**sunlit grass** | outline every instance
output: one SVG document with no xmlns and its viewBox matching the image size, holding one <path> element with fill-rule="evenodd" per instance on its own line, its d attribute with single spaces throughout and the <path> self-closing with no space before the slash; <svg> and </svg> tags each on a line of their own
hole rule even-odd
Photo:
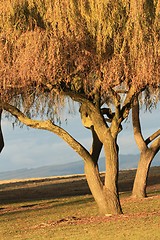
<svg viewBox="0 0 160 240">
<path fill-rule="evenodd" d="M 160 235 L 159 231 L 160 219 L 160 214 L 158 216 L 160 199 L 159 196 L 152 197 L 142 200 L 133 200 L 124 196 L 121 201 L 124 212 L 124 215 L 119 217 L 102 218 L 98 216 L 98 212 L 97 207 L 91 195 L 84 196 L 81 196 L 62 198 L 51 200 L 46 200 L 30 202 L 26 202 L 4 205 L 0 205 L 1 209 L 4 208 L 4 212 L 0 217 L 0 239 L 37 239 L 53 239 L 57 240 L 66 239 L 71 240 L 108 239 L 150 239 L 159 239 Z"/>
</svg>

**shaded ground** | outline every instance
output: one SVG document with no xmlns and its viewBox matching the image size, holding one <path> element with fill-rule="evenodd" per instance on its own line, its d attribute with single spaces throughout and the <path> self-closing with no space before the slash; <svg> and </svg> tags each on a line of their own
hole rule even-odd
<svg viewBox="0 0 160 240">
<path fill-rule="evenodd" d="M 59 177 L 39 179 L 35 179 L 6 181 L 0 181 L 0 203 L 4 204 L 11 203 L 17 203 L 23 201 L 27 201 L 51 199 L 59 198 L 63 197 L 76 196 L 90 194 L 90 190 L 89 189 L 84 175 L 72 175 L 74 176 Z M 119 178 L 119 188 L 120 192 L 127 192 L 131 191 L 133 185 L 133 181 L 135 176 L 135 170 L 124 170 L 120 171 Z M 160 189 L 160 167 L 152 167 L 149 174 L 148 183 L 148 189 L 150 192 L 159 191 Z M 101 175 L 102 179 L 104 178 L 103 172 Z"/>
</svg>

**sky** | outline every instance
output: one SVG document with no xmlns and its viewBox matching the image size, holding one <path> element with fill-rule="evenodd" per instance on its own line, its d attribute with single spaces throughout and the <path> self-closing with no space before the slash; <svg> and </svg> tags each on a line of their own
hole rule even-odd
<svg viewBox="0 0 160 240">
<path fill-rule="evenodd" d="M 48 132 L 44 130 L 33 129 L 25 127 L 21 128 L 17 126 L 13 128 L 12 124 L 8 119 L 3 117 L 2 124 L 2 129 L 4 137 L 5 142 L 5 146 L 0 155 L 0 172 L 25 168 L 34 168 L 42 166 L 51 165 L 56 165 L 78 161 L 81 159 L 78 154 L 73 151 L 66 143 L 53 133 Z M 72 115 L 68 117 L 67 125 L 65 119 L 62 123 L 62 126 L 77 140 L 84 146 L 89 150 L 91 145 L 91 135 L 90 130 L 86 129 L 82 126 L 79 114 L 78 112 L 76 115 Z M 131 115 L 128 120 L 123 123 L 123 131 L 119 134 L 118 139 L 118 143 L 120 147 L 120 154 L 138 154 L 138 149 L 135 143 L 132 130 L 131 121 Z M 149 112 L 141 111 L 141 117 L 142 129 L 145 138 L 146 138 L 160 128 L 160 106 L 155 110 L 151 113 Z M 101 156 L 104 156 L 104 153 L 102 152 Z"/>
</svg>

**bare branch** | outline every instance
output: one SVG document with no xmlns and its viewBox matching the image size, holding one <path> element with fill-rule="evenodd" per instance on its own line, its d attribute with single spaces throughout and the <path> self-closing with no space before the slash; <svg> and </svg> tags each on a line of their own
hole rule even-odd
<svg viewBox="0 0 160 240">
<path fill-rule="evenodd" d="M 160 129 L 158 130 L 145 140 L 146 145 L 148 145 L 150 143 L 160 135 Z"/>
<path fill-rule="evenodd" d="M 128 90 L 119 89 L 115 91 L 117 94 L 127 94 L 128 92 Z"/>
<path fill-rule="evenodd" d="M 139 103 L 138 98 L 135 98 L 134 101 L 132 109 L 132 121 L 133 127 L 134 137 L 138 147 L 141 153 L 145 148 L 146 150 L 147 146 L 142 135 L 141 127 L 140 123 L 139 114 Z"/>
<path fill-rule="evenodd" d="M 115 91 L 114 90 L 113 88 L 110 88 L 110 92 L 112 96 L 115 106 L 119 106 L 120 104 L 120 102 L 121 98 L 119 94 Z"/>
<path fill-rule="evenodd" d="M 11 113 L 14 116 L 21 122 L 26 125 L 30 127 L 45 130 L 47 130 L 54 133 L 64 140 L 67 143 L 86 161 L 92 161 L 91 155 L 89 153 L 82 145 L 78 142 L 67 132 L 62 128 L 56 125 L 52 122 L 49 120 L 44 121 L 36 120 L 31 119 L 24 115 L 20 110 L 13 106 L 7 103 L 0 103 L 0 107 Z"/>
<path fill-rule="evenodd" d="M 134 96 L 135 96 L 136 92 L 136 90 L 134 86 L 131 86 L 126 96 L 121 112 L 122 118 L 122 120 L 126 118 L 127 116 L 128 118 L 129 111 L 130 111 Z"/>
<path fill-rule="evenodd" d="M 126 119 L 124 118 L 128 117 L 129 112 L 132 106 L 134 98 L 138 97 L 139 93 L 141 93 L 146 89 L 143 87 L 139 87 L 138 91 L 137 89 L 133 84 L 128 91 L 128 92 L 125 99 L 121 112 L 122 116 L 123 119 L 121 120 Z"/>
<path fill-rule="evenodd" d="M 93 125 L 91 128 L 93 139 L 92 147 L 90 151 L 90 153 L 92 157 L 93 161 L 94 159 L 95 164 L 97 164 L 101 150 L 103 145 L 101 141 L 99 139 L 96 132 L 95 131 Z"/>
<path fill-rule="evenodd" d="M 151 148 L 153 152 L 154 150 L 155 155 L 160 149 L 160 137 L 158 138 L 154 141 L 150 147 L 150 150 Z"/>
</svg>

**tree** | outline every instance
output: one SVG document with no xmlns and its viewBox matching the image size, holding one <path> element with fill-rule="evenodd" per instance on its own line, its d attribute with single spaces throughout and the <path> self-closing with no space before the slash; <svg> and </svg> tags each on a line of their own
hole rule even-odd
<svg viewBox="0 0 160 240">
<path fill-rule="evenodd" d="M 91 191 L 99 207 L 101 214 L 122 214 L 118 190 L 118 171 L 119 167 L 117 137 L 122 128 L 121 123 L 128 115 L 135 97 L 147 87 L 152 86 L 156 89 L 159 83 L 159 52 L 158 43 L 159 23 L 158 19 L 159 3 L 155 1 L 150 2 L 143 0 L 139 1 L 131 0 L 122 1 L 118 0 L 114 1 L 104 0 L 100 1 L 94 0 L 67 0 L 44 1 L 24 0 L 16 1 L 3 1 L 1 6 L 3 14 L 0 19 L 1 36 L 0 51 L 0 74 L 2 80 L 0 84 L 1 98 L 0 107 L 9 112 L 24 124 L 31 127 L 48 130 L 58 135 L 72 147 L 84 160 L 86 177 Z M 81 117 L 83 124 L 92 131 L 93 141 L 92 147 L 90 152 L 55 122 L 60 116 L 60 107 L 65 104 L 66 97 L 79 102 Z M 100 178 L 98 168 L 98 159 L 103 144 L 106 160 L 106 171 L 104 184 Z M 40 120 L 35 120 L 36 116 Z"/>
<path fill-rule="evenodd" d="M 143 198 L 147 196 L 146 193 L 147 180 L 150 167 L 152 161 L 160 149 L 160 129 L 155 132 L 150 136 L 146 139 L 144 139 L 141 129 L 141 125 L 139 115 L 139 103 L 138 99 L 135 99 L 133 108 L 132 109 L 132 114 L 133 128 L 135 140 L 139 149 L 140 153 L 140 158 L 137 169 L 135 178 L 132 192 L 132 196 L 136 198 Z M 151 144 L 150 146 L 148 145 Z"/>
</svg>

